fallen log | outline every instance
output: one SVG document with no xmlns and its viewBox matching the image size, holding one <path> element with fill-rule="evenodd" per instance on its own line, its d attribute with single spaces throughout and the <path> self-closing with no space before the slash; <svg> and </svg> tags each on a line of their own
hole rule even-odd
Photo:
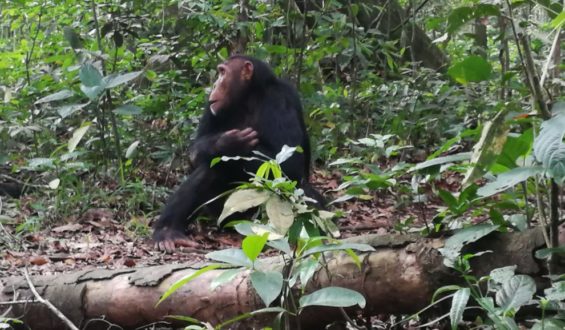
<svg viewBox="0 0 565 330">
<path fill-rule="evenodd" d="M 134 269 L 105 270 L 101 269 L 51 276 L 34 276 L 32 281 L 41 296 L 48 300 L 81 329 L 89 320 L 104 318 L 99 327 L 107 328 L 109 322 L 125 328 L 133 328 L 164 320 L 166 315 L 185 315 L 213 324 L 220 323 L 238 315 L 265 307 L 251 286 L 247 272 L 242 273 L 232 281 L 211 292 L 210 283 L 224 270 L 216 270 L 205 273 L 182 287 L 159 306 L 155 306 L 159 298 L 170 285 L 179 279 L 193 273 L 205 264 L 190 264 L 165 265 Z M 363 266 L 359 269 L 351 258 L 343 253 L 329 253 L 325 256 L 328 262 L 327 271 L 318 271 L 309 284 L 309 290 L 330 286 L 339 286 L 356 290 L 365 296 L 367 305 L 363 312 L 366 315 L 385 314 L 404 314 L 416 312 L 428 304 L 434 291 L 441 286 L 460 282 L 459 276 L 443 265 L 443 259 L 438 250 L 444 243 L 444 239 L 425 239 L 417 236 L 399 235 L 376 236 L 369 235 L 348 239 L 349 242 L 366 243 L 375 247 L 376 251 L 360 254 Z M 534 251 L 544 246 L 541 230 L 537 229 L 519 233 L 494 233 L 467 247 L 469 251 L 494 251 L 473 259 L 473 270 L 478 276 L 488 274 L 491 269 L 511 265 L 517 265 L 516 273 L 531 275 L 541 288 L 548 284 L 541 276 L 547 273 L 543 264 L 533 258 Z M 63 324 L 51 311 L 41 304 L 31 303 L 25 304 L 19 303 L 11 306 L 9 316 L 19 317 L 33 329 L 64 329 Z M 0 301 L 4 303 L 13 300 L 32 300 L 25 278 L 12 277 L 0 279 Z M 341 317 L 340 313 L 328 312 L 328 308 L 307 308 L 301 316 L 305 329 L 316 329 Z M 262 267 L 266 269 L 279 269 L 282 265 L 280 258 L 267 258 L 262 260 Z M 97 322 L 89 322 L 87 329 L 97 329 Z M 269 322 L 268 317 L 255 322 Z M 248 323 L 241 328 L 250 328 Z"/>
</svg>

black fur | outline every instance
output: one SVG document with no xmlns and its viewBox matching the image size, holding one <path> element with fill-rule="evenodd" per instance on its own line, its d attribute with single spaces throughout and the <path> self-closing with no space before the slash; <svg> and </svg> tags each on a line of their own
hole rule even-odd
<svg viewBox="0 0 565 330">
<path fill-rule="evenodd" d="M 229 59 L 240 58 L 253 62 L 253 76 L 246 91 L 238 97 L 237 104 L 232 104 L 228 109 L 224 109 L 215 117 L 208 108 L 201 118 L 196 138 L 189 149 L 192 171 L 189 177 L 170 198 L 155 227 L 154 239 L 159 240 L 159 229 L 166 227 L 184 231 L 189 220 L 188 217 L 202 204 L 229 189 L 236 183 L 249 180 L 249 176 L 246 172 L 255 172 L 259 163 L 239 161 L 220 162 L 210 169 L 210 161 L 219 155 L 214 153 L 213 143 L 226 131 L 251 127 L 258 133 L 259 142 L 255 149 L 273 158 L 285 144 L 289 146 L 301 146 L 305 152 L 295 154 L 282 164 L 283 171 L 289 178 L 298 182 L 312 198 L 322 201 L 322 197 L 308 183 L 310 163 L 310 145 L 303 117 L 302 106 L 296 89 L 288 83 L 276 77 L 269 66 L 264 62 L 248 56 L 236 55 Z"/>
</svg>

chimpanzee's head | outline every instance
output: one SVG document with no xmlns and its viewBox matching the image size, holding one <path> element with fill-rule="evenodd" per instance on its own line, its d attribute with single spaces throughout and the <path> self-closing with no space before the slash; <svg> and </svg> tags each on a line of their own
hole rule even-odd
<svg viewBox="0 0 565 330">
<path fill-rule="evenodd" d="M 217 69 L 218 73 L 218 77 L 213 86 L 212 92 L 209 97 L 209 103 L 210 111 L 216 116 L 221 114 L 231 108 L 243 108 L 245 99 L 251 95 L 260 94 L 262 89 L 266 88 L 270 82 L 276 79 L 268 64 L 255 58 L 243 55 L 234 55 L 224 62 L 218 65 Z"/>
<path fill-rule="evenodd" d="M 246 92 L 254 73 L 254 66 L 252 62 L 243 58 L 237 57 L 233 57 L 222 63 L 217 66 L 218 77 L 213 86 L 212 92 L 209 97 L 209 104 L 211 112 L 216 115 L 236 104 L 241 101 L 241 96 Z"/>
</svg>

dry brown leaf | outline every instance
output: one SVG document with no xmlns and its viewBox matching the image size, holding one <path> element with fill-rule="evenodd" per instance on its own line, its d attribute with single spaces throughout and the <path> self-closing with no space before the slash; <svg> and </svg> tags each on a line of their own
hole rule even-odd
<svg viewBox="0 0 565 330">
<path fill-rule="evenodd" d="M 49 262 L 49 259 L 44 256 L 32 256 L 29 258 L 29 262 L 30 264 L 40 266 L 45 264 Z"/>
</svg>

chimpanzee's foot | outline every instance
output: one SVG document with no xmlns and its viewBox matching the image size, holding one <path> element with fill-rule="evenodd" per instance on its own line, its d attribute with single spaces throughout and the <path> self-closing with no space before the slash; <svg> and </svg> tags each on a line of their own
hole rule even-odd
<svg viewBox="0 0 565 330">
<path fill-rule="evenodd" d="M 153 234 L 154 247 L 161 251 L 165 251 L 168 253 L 173 253 L 176 247 L 180 246 L 196 248 L 198 245 L 196 242 L 189 240 L 182 230 L 175 229 L 168 227 L 162 227 L 160 228 L 156 228 Z"/>
</svg>

